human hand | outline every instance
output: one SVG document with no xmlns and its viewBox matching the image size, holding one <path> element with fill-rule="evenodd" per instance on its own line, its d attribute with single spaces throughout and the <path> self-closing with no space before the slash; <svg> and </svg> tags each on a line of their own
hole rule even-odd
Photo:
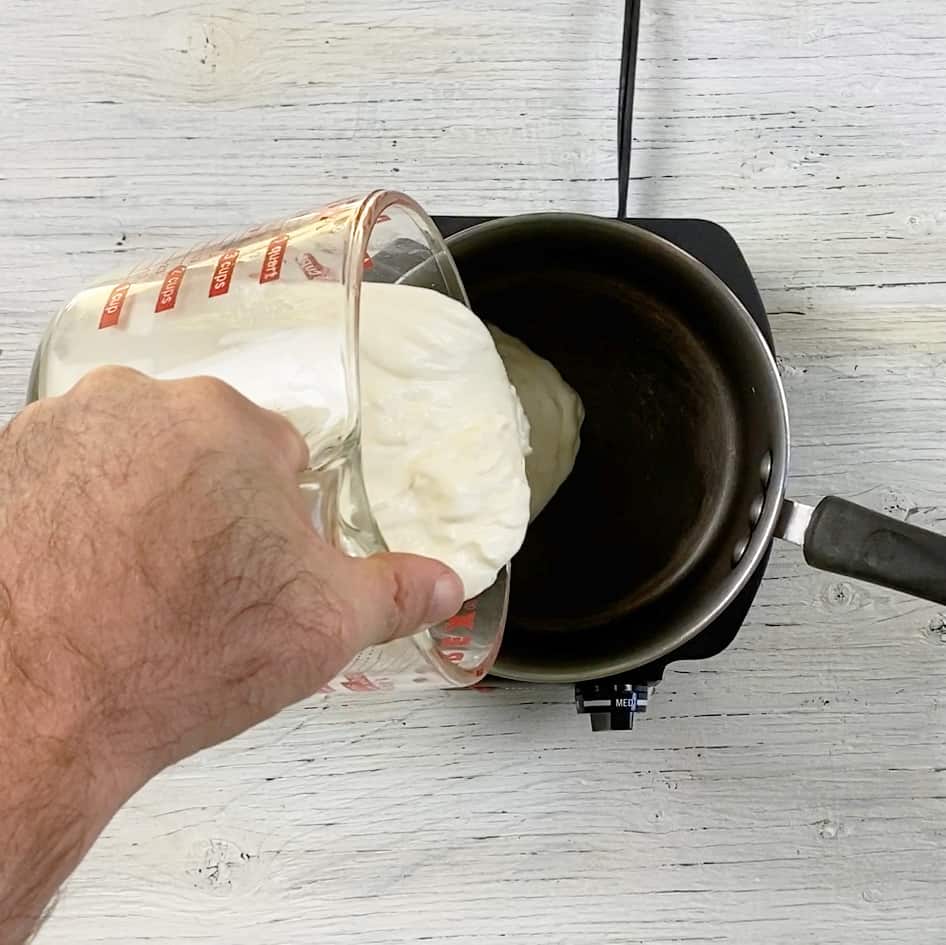
<svg viewBox="0 0 946 945">
<path fill-rule="evenodd" d="M 0 639 L 8 664 L 33 691 L 30 702 L 53 720 L 68 702 L 88 749 L 137 780 L 194 751 L 225 739 L 311 693 L 343 667 L 361 648 L 415 631 L 419 625 L 451 617 L 463 600 L 458 578 L 441 564 L 412 556 L 385 555 L 365 560 L 348 558 L 327 544 L 314 532 L 295 478 L 309 460 L 304 440 L 284 418 L 259 408 L 225 385 L 210 378 L 160 383 L 128 369 L 106 368 L 89 375 L 67 395 L 32 404 L 0 437 L 2 567 L 8 623 Z"/>
<path fill-rule="evenodd" d="M 303 440 L 285 418 L 255 406 L 231 388 L 208 378 L 159 382 L 127 369 L 107 368 L 91 373 L 66 395 L 31 404 L 0 435 L 0 746 L 8 759 L 24 753 L 27 742 L 51 752 L 108 818 L 127 797 L 160 769 L 204 747 L 228 738 L 315 691 L 362 649 L 450 617 L 463 602 L 460 580 L 443 565 L 423 558 L 393 554 L 358 560 L 344 556 L 316 535 L 296 481 L 309 456 Z M 0 802 L 16 794 L 0 775 Z"/>
</svg>

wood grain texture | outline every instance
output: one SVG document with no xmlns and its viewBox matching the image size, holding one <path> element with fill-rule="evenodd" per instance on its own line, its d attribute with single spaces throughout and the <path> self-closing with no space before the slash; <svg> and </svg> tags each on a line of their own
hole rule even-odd
<svg viewBox="0 0 946 945">
<path fill-rule="evenodd" d="M 38 939 L 40 945 L 144 942 L 246 945 L 532 942 L 939 945 L 946 933 L 946 615 L 934 607 L 808 570 L 793 550 L 778 548 L 746 628 L 721 657 L 672 670 L 635 734 L 591 735 L 563 687 L 540 687 L 305 704 L 158 777 L 123 810 L 68 886 Z M 496 213 L 555 208 L 612 213 L 616 198 L 614 145 L 620 4 L 591 0 L 484 0 L 476 5 L 427 0 L 204 2 L 6 0 L 0 21 L 0 419 L 19 408 L 34 347 L 46 320 L 80 284 L 134 252 L 168 250 L 243 223 L 378 185 L 398 185 L 436 212 Z M 708 217 L 730 228 L 747 255 L 772 318 L 794 422 L 793 495 L 808 500 L 831 491 L 946 532 L 946 10 L 940 0 L 888 4 L 866 0 L 645 0 L 630 207 L 639 215 Z"/>
</svg>

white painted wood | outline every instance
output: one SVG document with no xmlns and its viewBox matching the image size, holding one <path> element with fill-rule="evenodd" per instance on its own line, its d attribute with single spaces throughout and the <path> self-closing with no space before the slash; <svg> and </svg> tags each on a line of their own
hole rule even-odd
<svg viewBox="0 0 946 945">
<path fill-rule="evenodd" d="M 251 945 L 438 942 L 633 943 L 697 942 L 939 945 L 946 934 L 946 617 L 937 608 L 808 571 L 792 549 L 779 549 L 746 628 L 723 656 L 669 672 L 649 718 L 631 735 L 591 735 L 559 686 L 304 705 L 157 778 L 121 813 L 70 883 L 38 940 L 42 945 L 140 942 Z M 16 411 L 42 324 L 77 286 L 132 252 L 165 250 L 243 223 L 380 184 L 398 185 L 437 212 L 508 212 L 550 208 L 614 212 L 615 89 L 621 4 L 598 0 L 368 1 L 159 3 L 155 0 L 9 0 L 0 14 L 0 417 Z M 946 9 L 940 0 L 644 0 L 631 207 L 638 214 L 707 216 L 730 228 L 748 256 L 772 316 L 794 422 L 793 494 L 805 500 L 833 491 L 946 531 Z"/>
</svg>

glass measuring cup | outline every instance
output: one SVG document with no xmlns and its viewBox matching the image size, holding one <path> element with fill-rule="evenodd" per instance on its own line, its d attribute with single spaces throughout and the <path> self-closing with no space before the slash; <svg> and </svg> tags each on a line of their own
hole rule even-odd
<svg viewBox="0 0 946 945">
<path fill-rule="evenodd" d="M 428 287 L 468 304 L 456 267 L 432 221 L 413 200 L 397 192 L 377 191 L 365 197 L 348 199 L 156 260 L 103 279 L 74 296 L 51 322 L 35 356 L 28 399 L 63 393 L 88 371 L 105 364 L 125 365 L 163 379 L 208 374 L 227 381 L 251 399 L 284 413 L 306 437 L 311 461 L 299 481 L 319 534 L 349 555 L 364 556 L 388 549 L 371 509 L 362 474 L 358 349 L 360 300 L 365 283 L 378 282 Z M 457 617 L 407 638 L 364 650 L 324 691 L 381 691 L 413 687 L 452 687 L 476 684 L 495 661 L 502 635 L 508 598 L 508 568 L 491 587 L 465 605 Z"/>
</svg>

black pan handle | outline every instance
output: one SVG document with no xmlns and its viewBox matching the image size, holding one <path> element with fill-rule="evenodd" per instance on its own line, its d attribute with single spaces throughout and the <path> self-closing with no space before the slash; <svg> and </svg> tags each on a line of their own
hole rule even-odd
<svg viewBox="0 0 946 945">
<path fill-rule="evenodd" d="M 803 548 L 806 561 L 814 567 L 904 592 L 946 606 L 946 535 L 931 532 L 836 497 L 826 497 L 815 507 L 804 533 Z"/>
</svg>

